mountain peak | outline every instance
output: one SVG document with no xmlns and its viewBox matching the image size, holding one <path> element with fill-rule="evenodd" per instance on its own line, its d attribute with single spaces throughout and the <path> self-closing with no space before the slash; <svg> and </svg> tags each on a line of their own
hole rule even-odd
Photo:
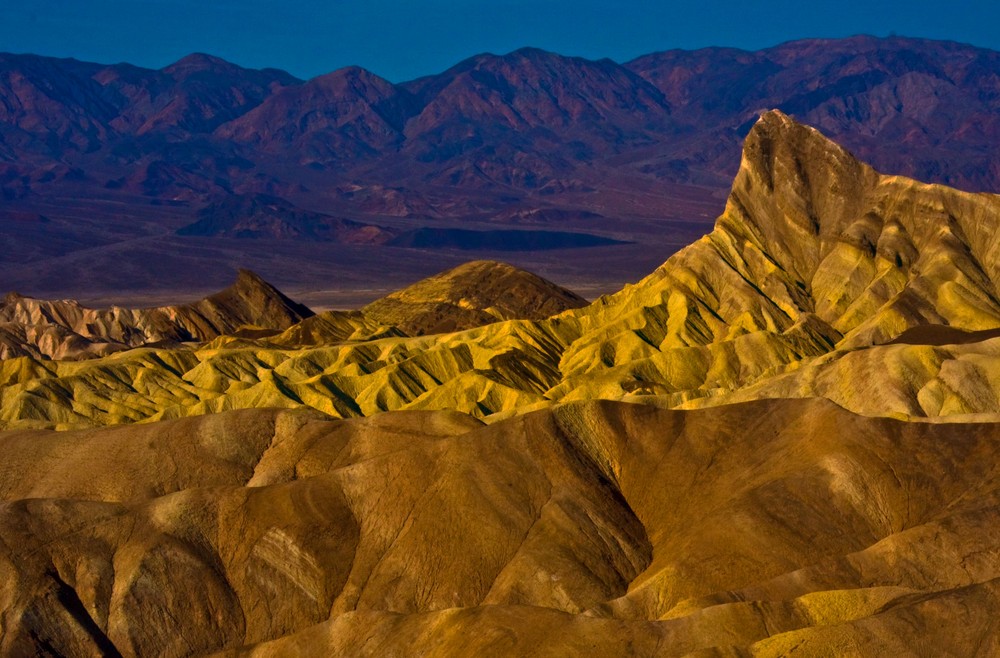
<svg viewBox="0 0 1000 658">
<path fill-rule="evenodd" d="M 224 316 L 254 317 L 254 323 L 262 326 L 283 328 L 314 314 L 309 308 L 290 299 L 252 270 L 239 268 L 236 280 L 233 285 L 195 304 L 194 308 L 200 311 L 211 310 L 213 314 Z"/>
<path fill-rule="evenodd" d="M 533 60 L 552 59 L 556 58 L 565 59 L 572 59 L 537 47 L 526 46 L 514 50 L 501 57 L 503 59 L 513 59 L 517 58 L 522 59 Z"/>
<path fill-rule="evenodd" d="M 252 324 L 282 330 L 314 314 L 310 309 L 291 300 L 252 271 L 240 268 L 235 283 L 224 290 L 192 303 L 165 307 L 95 309 L 86 307 L 74 300 L 49 300 L 28 298 L 9 292 L 0 303 L 0 324 L 8 327 L 0 330 L 0 359 L 26 355 L 36 358 L 86 358 L 100 356 L 132 347 L 164 342 L 205 341 Z M 22 330 L 11 333 L 8 326 L 21 324 Z"/>
<path fill-rule="evenodd" d="M 244 268 L 238 268 L 235 282 L 228 288 L 218 294 L 233 294 L 248 298 L 257 295 L 263 295 L 269 297 L 284 298 L 284 295 L 276 288 L 265 280 L 259 275 L 251 270 Z"/>
<path fill-rule="evenodd" d="M 348 65 L 335 70 L 325 75 L 339 77 L 348 77 L 352 78 L 356 77 L 367 78 L 375 78 L 379 76 L 358 65 Z"/>
<path fill-rule="evenodd" d="M 782 166 L 784 160 L 791 158 L 795 160 L 808 160 L 817 158 L 821 161 L 825 161 L 821 154 L 830 153 L 831 157 L 844 164 L 859 164 L 850 153 L 814 128 L 797 122 L 780 110 L 773 109 L 762 112 L 745 139 L 742 153 L 741 170 L 749 168 L 758 172 L 767 183 L 768 189 L 772 189 L 775 169 Z"/>
<path fill-rule="evenodd" d="M 823 241 L 841 233 L 849 222 L 856 221 L 865 190 L 875 185 L 879 174 L 815 129 L 798 123 L 781 111 L 771 110 L 762 113 L 745 139 L 739 172 L 734 181 L 725 213 L 719 221 L 739 233 L 749 236 L 762 248 L 807 281 L 818 264 Z"/>
<path fill-rule="evenodd" d="M 803 318 L 802 313 L 813 314 L 844 337 L 835 340 L 849 346 L 876 344 L 893 338 L 907 328 L 921 324 L 953 325 L 973 332 L 997 327 L 999 313 L 994 285 L 997 259 L 991 236 L 996 220 L 996 200 L 897 176 L 882 176 L 815 129 L 802 125 L 777 110 L 763 113 L 745 140 L 743 158 L 723 215 L 719 219 L 711 241 L 733 262 L 742 259 L 757 289 L 788 318 Z"/>
<path fill-rule="evenodd" d="M 378 103 L 395 96 L 398 92 L 394 85 L 389 81 L 362 67 L 352 66 L 344 67 L 312 79 L 306 83 L 305 90 L 314 90 L 321 94 L 333 95 L 338 99 L 361 99 L 367 102 Z"/>
<path fill-rule="evenodd" d="M 456 71 L 472 69 L 484 69 L 491 70 L 498 67 L 554 69 L 590 68 L 594 67 L 603 68 L 610 64 L 614 67 L 620 66 L 606 59 L 593 60 L 582 57 L 565 55 L 535 47 L 525 46 L 501 55 L 490 53 L 483 53 L 469 58 L 452 69 Z"/>
<path fill-rule="evenodd" d="M 206 71 L 227 71 L 242 68 L 219 57 L 203 53 L 192 53 L 161 69 L 165 73 L 172 76 L 183 75 Z"/>
<path fill-rule="evenodd" d="M 363 309 L 368 316 L 382 323 L 398 326 L 408 334 L 415 335 L 459 330 L 508 319 L 542 319 L 569 309 L 584 306 L 587 301 L 570 291 L 532 273 L 503 262 L 485 260 L 468 262 L 427 278 L 368 305 Z"/>
<path fill-rule="evenodd" d="M 236 281 L 234 285 L 238 288 L 259 287 L 274 288 L 257 274 L 251 270 L 244 268 L 238 268 Z"/>
<path fill-rule="evenodd" d="M 368 84 L 375 84 L 380 86 L 391 87 L 392 83 L 372 72 L 360 66 L 352 65 L 337 69 L 331 72 L 313 78 L 310 82 L 317 83 L 328 83 L 335 81 L 362 82 Z"/>
</svg>

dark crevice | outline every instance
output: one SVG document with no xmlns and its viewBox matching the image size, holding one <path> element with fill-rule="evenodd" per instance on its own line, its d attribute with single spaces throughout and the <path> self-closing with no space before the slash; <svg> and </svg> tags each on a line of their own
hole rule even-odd
<svg viewBox="0 0 1000 658">
<path fill-rule="evenodd" d="M 56 594 L 58 601 L 79 625 L 104 656 L 112 658 L 121 658 L 122 655 L 96 622 L 90 615 L 74 588 L 69 585 L 54 571 L 47 574 L 54 580 L 58 588 Z"/>
</svg>

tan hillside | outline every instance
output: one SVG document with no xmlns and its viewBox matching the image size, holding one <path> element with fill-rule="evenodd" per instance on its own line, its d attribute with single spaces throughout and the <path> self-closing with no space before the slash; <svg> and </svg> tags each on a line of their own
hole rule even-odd
<svg viewBox="0 0 1000 658">
<path fill-rule="evenodd" d="M 491 261 L 472 261 L 417 282 L 371 303 L 358 311 L 327 311 L 306 319 L 266 340 L 266 345 L 280 347 L 299 347 L 332 345 L 346 341 L 369 341 L 381 338 L 445 333 L 478 327 L 508 319 L 543 319 L 569 309 L 585 305 L 587 301 L 574 293 L 527 271 L 503 263 Z"/>
<path fill-rule="evenodd" d="M 935 424 L 860 417 L 821 400 L 773 400 L 692 412 L 610 402 L 574 403 L 488 425 L 454 412 L 403 412 L 341 422 L 299 411 L 248 410 L 154 424 L 65 433 L 23 431 L 0 434 L 5 459 L 0 474 L 0 599 L 3 655 L 294 655 L 691 655 L 818 655 L 835 647 L 839 655 L 905 655 L 918 644 L 929 655 L 963 656 L 1000 650 L 995 625 L 1000 567 L 996 458 L 998 424 Z"/>
<path fill-rule="evenodd" d="M 37 359 L 77 359 L 98 357 L 140 346 L 176 347 L 181 342 L 205 342 L 223 336 L 229 337 L 213 347 L 251 344 L 254 339 L 267 339 L 265 344 L 286 347 L 298 347 L 399 336 L 447 332 L 475 327 L 507 319 L 542 319 L 568 309 L 586 305 L 586 301 L 568 290 L 528 272 L 503 263 L 477 260 L 424 280 L 370 304 L 360 312 L 330 311 L 316 316 L 307 308 L 293 301 L 252 272 L 242 269 L 232 287 L 192 304 L 155 308 L 131 308 L 89 309 L 72 300 L 52 301 L 40 300 L 9 293 L 0 305 L 0 359 L 27 356 Z"/>
<path fill-rule="evenodd" d="M 821 397 L 864 415 L 961 421 L 977 420 L 977 416 L 985 414 L 991 419 L 1000 418 L 1000 340 L 988 339 L 951 344 L 894 344 L 834 353 L 802 364 L 795 363 L 743 388 L 730 391 L 717 391 L 714 396 L 694 399 L 678 406 L 667 399 L 657 399 L 654 403 L 691 408 L 770 398 Z M 916 337 L 928 341 L 932 336 Z"/>
</svg>

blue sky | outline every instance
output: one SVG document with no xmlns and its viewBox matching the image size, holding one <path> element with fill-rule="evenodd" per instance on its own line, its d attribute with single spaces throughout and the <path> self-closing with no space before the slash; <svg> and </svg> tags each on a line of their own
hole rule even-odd
<svg viewBox="0 0 1000 658">
<path fill-rule="evenodd" d="M 623 61 L 652 51 L 720 45 L 755 49 L 803 37 L 835 37 L 863 33 L 884 36 L 890 34 L 957 40 L 1000 50 L 1000 3 L 977 0 L 939 0 L 810 2 L 806 0 L 672 2 L 641 0 L 249 0 L 0 0 L 0 51 L 27 52 L 109 63 L 125 61 L 157 69 L 191 52 L 207 52 L 248 67 L 279 67 L 301 77 L 310 77 L 348 65 L 360 65 L 396 82 L 440 71 L 466 57 L 482 52 L 501 53 L 529 45 L 566 54 Z"/>
</svg>

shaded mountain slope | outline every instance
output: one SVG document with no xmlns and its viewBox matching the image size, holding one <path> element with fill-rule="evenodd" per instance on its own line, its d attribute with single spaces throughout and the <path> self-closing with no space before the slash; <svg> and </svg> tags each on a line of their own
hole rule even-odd
<svg viewBox="0 0 1000 658">
<path fill-rule="evenodd" d="M 195 151 L 223 153 L 249 145 L 243 156 L 266 166 L 264 154 L 300 164 L 349 166 L 365 183 L 379 184 L 379 169 L 409 187 L 413 173 L 431 180 L 456 179 L 474 187 L 503 182 L 528 189 L 572 175 L 581 165 L 608 164 L 616 156 L 645 173 L 672 180 L 714 177 L 716 185 L 730 176 L 739 140 L 762 108 L 778 108 L 842 141 L 879 169 L 974 189 L 997 189 L 997 161 L 990 156 L 1000 132 L 997 114 L 1000 83 L 1000 53 L 963 44 L 919 39 L 858 36 L 844 39 L 794 41 L 754 52 L 720 48 L 652 53 L 622 65 L 606 60 L 594 61 L 526 48 L 503 55 L 481 54 L 434 75 L 395 85 L 359 67 L 344 68 L 305 82 L 274 69 L 248 70 L 209 55 L 194 54 L 156 72 L 125 64 L 111 66 L 27 55 L 0 55 L 0 96 L 5 99 L 1 124 L 6 147 L 55 159 L 101 150 L 127 167 L 150 145 L 188 142 Z M 249 171 L 216 171 L 235 189 Z M 497 169 L 489 172 L 484 155 L 494 157 Z M 176 148 L 167 160 L 191 152 Z M 371 158 L 383 158 L 377 170 L 369 166 Z"/>
<path fill-rule="evenodd" d="M 197 53 L 187 56 L 151 75 L 143 69 L 126 65 L 108 66 L 94 75 L 94 80 L 103 86 L 121 109 L 109 125 L 118 132 L 140 136 L 167 133 L 174 135 L 205 133 L 250 111 L 283 87 L 301 84 L 299 80 L 288 74 L 274 69 L 254 70 L 246 69 L 207 54 Z"/>
<path fill-rule="evenodd" d="M 389 241 L 398 233 L 383 227 L 334 217 L 325 214 L 302 210 L 282 198 L 264 194 L 232 195 L 199 211 L 198 220 L 178 230 L 177 235 L 194 236 L 206 236 L 263 239 L 295 239 L 338 242 L 352 244 L 381 244 Z"/>
<path fill-rule="evenodd" d="M 467 59 L 439 75 L 426 77 L 403 85 L 426 107 L 407 130 L 410 137 L 441 130 L 441 126 L 453 122 L 484 122 L 495 130 L 502 128 L 529 131 L 533 129 L 553 130 L 557 125 L 577 131 L 582 139 L 604 137 L 604 132 L 629 123 L 637 128 L 663 119 L 669 112 L 661 92 L 628 70 L 609 60 L 592 61 L 582 58 L 564 56 L 534 48 L 523 48 L 505 55 L 484 54 Z"/>
<path fill-rule="evenodd" d="M 0 142 L 9 152 L 4 160 L 17 160 L 19 156 L 35 155 L 46 150 L 93 150 L 109 137 L 107 123 L 114 116 L 115 108 L 102 97 L 100 84 L 87 79 L 99 69 L 100 65 L 35 56 L 2 54 L 0 61 Z M 43 139 L 43 135 L 51 135 L 48 144 Z"/>
<path fill-rule="evenodd" d="M 504 263 L 488 261 L 474 261 L 424 280 L 365 306 L 362 310 L 365 315 L 384 324 L 398 327 L 408 335 L 417 335 L 458 331 L 502 320 L 519 319 L 544 319 L 568 309 L 584 306 L 587 300 L 538 276 Z"/>
<path fill-rule="evenodd" d="M 998 162 L 991 152 L 1000 129 L 997 112 L 1000 86 L 1000 54 L 957 43 L 893 37 L 856 36 L 844 39 L 800 40 L 753 52 L 722 48 L 654 53 L 629 62 L 625 66 L 657 86 L 670 104 L 678 121 L 706 131 L 673 154 L 694 169 L 700 166 L 719 172 L 731 172 L 727 151 L 717 145 L 727 143 L 733 146 L 762 108 L 777 108 L 839 141 L 880 170 L 970 189 L 997 191 Z M 712 133 L 717 141 L 708 149 L 705 132 Z"/>
<path fill-rule="evenodd" d="M 60 160 L 60 153 L 91 152 L 120 142 L 124 136 L 140 138 L 146 135 L 169 133 L 179 138 L 206 132 L 249 111 L 282 86 L 301 84 L 292 75 L 272 69 L 248 70 L 210 55 L 194 54 L 160 70 L 149 70 L 127 64 L 105 65 L 27 55 L 0 54 L 0 98 L 4 99 L 0 122 L 0 134 L 10 146 L 24 146 L 28 152 L 37 155 L 46 154 Z"/>
<path fill-rule="evenodd" d="M 431 181 L 476 189 L 501 189 L 505 187 L 536 189 L 561 184 L 562 177 L 575 177 L 574 170 L 609 155 L 652 143 L 655 134 L 670 130 L 670 110 L 659 89 L 611 60 L 592 61 L 559 55 L 532 48 L 524 48 L 502 56 L 484 54 L 469 59 L 440 74 L 401 85 L 418 100 L 420 110 L 406 125 L 402 153 L 414 162 L 410 166 Z"/>
<path fill-rule="evenodd" d="M 74 301 L 52 301 L 38 300 L 9 293 L 0 306 L 0 356 L 5 359 L 18 356 L 58 358 L 79 358 L 117 351 L 137 346 L 163 342 L 205 341 L 220 335 L 234 332 L 245 324 L 281 330 L 313 314 L 309 309 L 291 300 L 251 271 L 240 270 L 236 282 L 228 288 L 192 304 L 146 309 L 130 309 L 115 307 L 108 309 L 89 309 Z"/>
<path fill-rule="evenodd" d="M 217 137 L 267 152 L 279 152 L 287 156 L 297 154 L 296 160 L 303 164 L 319 164 L 373 155 L 391 147 L 401 140 L 402 124 L 411 112 L 407 95 L 387 81 L 359 67 L 348 67 L 313 79 L 301 85 L 287 88 L 275 94 L 258 107 L 216 130 Z"/>
<path fill-rule="evenodd" d="M 835 645 L 848 652 L 889 654 L 917 643 L 937 655 L 961 655 L 996 645 L 997 509 L 997 426 L 912 423 L 857 417 L 825 401 L 784 399 L 696 411 L 670 411 L 612 402 L 574 403 L 486 426 L 457 412 L 404 412 L 351 421 L 329 421 L 307 413 L 250 410 L 163 423 L 77 433 L 11 432 L 0 434 L 5 454 L 0 525 L 0 605 L 6 618 L 2 652 L 31 654 L 43 648 L 78 655 L 166 653 L 197 656 L 225 649 L 225 655 L 346 655 L 424 651 L 521 655 L 527 652 L 679 656 L 702 650 L 774 656 Z"/>
</svg>

